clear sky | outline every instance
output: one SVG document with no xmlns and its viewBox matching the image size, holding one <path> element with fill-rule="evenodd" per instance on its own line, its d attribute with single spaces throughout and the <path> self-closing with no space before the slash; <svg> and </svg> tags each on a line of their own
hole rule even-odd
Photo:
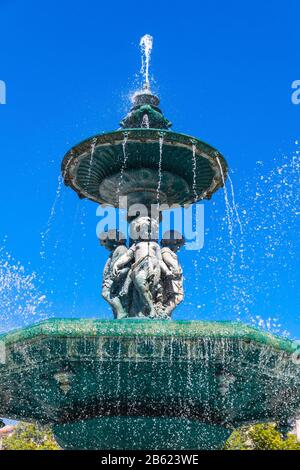
<svg viewBox="0 0 300 470">
<path fill-rule="evenodd" d="M 205 246 L 199 253 L 184 251 L 180 255 L 186 276 L 186 300 L 176 311 L 175 319 L 239 319 L 282 332 L 287 329 L 293 337 L 300 337 L 299 266 L 299 176 L 300 106 L 291 103 L 292 82 L 300 79 L 299 60 L 299 0 L 227 1 L 115 2 L 51 0 L 38 1 L 0 0 L 0 80 L 6 81 L 7 103 L 0 106 L 0 149 L 1 165 L 0 208 L 1 212 L 0 237 L 2 245 L 0 271 L 0 329 L 7 329 L 49 316 L 112 317 L 100 294 L 101 276 L 107 253 L 98 245 L 95 233 L 97 221 L 96 204 L 80 200 L 70 189 L 58 188 L 61 159 L 71 146 L 96 133 L 116 129 L 129 106 L 128 96 L 134 89 L 140 66 L 139 38 L 147 32 L 154 37 L 151 71 L 153 87 L 161 99 L 161 106 L 176 131 L 194 135 L 216 147 L 225 155 L 230 167 L 243 234 L 234 215 L 234 266 L 230 268 L 231 250 L 226 223 L 223 189 L 205 204 Z M 7 252 L 15 259 L 7 259 Z M 230 202 L 232 197 L 228 184 Z"/>
</svg>

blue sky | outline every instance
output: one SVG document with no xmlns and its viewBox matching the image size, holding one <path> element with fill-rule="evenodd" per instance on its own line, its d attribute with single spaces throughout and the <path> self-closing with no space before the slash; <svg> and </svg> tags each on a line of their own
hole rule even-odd
<svg viewBox="0 0 300 470">
<path fill-rule="evenodd" d="M 175 130 L 194 135 L 216 147 L 224 154 L 231 168 L 236 200 L 244 231 L 241 237 L 236 220 L 234 230 L 234 248 L 236 252 L 233 272 L 228 272 L 231 254 L 225 217 L 224 195 L 222 189 L 205 207 L 205 247 L 198 253 L 183 251 L 180 256 L 186 275 L 186 300 L 177 310 L 175 318 L 210 319 L 236 319 L 266 326 L 277 331 L 288 330 L 292 336 L 300 337 L 298 279 L 299 271 L 298 254 L 299 225 L 297 214 L 299 169 L 300 107 L 291 103 L 291 83 L 299 78 L 299 20 L 300 6 L 298 1 L 223 1 L 151 2 L 47 1 L 0 1 L 1 41 L 0 77 L 7 85 L 7 105 L 0 105 L 0 145 L 1 165 L 0 208 L 1 212 L 0 239 L 3 245 L 2 264 L 8 251 L 25 269 L 24 275 L 36 272 L 37 299 L 44 293 L 48 303 L 39 306 L 35 315 L 25 314 L 27 281 L 19 300 L 13 299 L 14 293 L 0 305 L 2 328 L 9 328 L 52 315 L 59 316 L 112 317 L 100 295 L 101 275 L 107 253 L 98 245 L 95 233 L 97 221 L 95 204 L 79 200 L 70 189 L 62 188 L 56 198 L 61 159 L 71 146 L 96 133 L 116 129 L 129 106 L 128 95 L 134 90 L 140 66 L 139 38 L 146 32 L 154 36 L 154 44 L 151 66 L 153 87 L 161 99 L 161 106 Z"/>
</svg>

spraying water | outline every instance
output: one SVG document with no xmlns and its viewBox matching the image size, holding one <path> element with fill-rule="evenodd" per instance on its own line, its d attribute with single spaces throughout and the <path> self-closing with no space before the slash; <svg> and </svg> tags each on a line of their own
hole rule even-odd
<svg viewBox="0 0 300 470">
<path fill-rule="evenodd" d="M 146 88 L 150 89 L 149 73 L 149 69 L 151 54 L 153 43 L 153 38 L 151 35 L 147 34 L 141 38 L 140 43 L 141 50 L 142 54 L 142 60 L 141 73 L 143 77 Z"/>
<path fill-rule="evenodd" d="M 26 326 L 34 321 L 39 321 L 49 317 L 47 310 L 49 305 L 44 294 L 40 290 L 38 286 L 39 281 L 35 272 L 29 272 L 4 249 L 3 245 L 0 249 L 0 332 L 6 331 L 18 327 Z"/>
<path fill-rule="evenodd" d="M 296 236 L 299 230 L 299 181 L 300 155 L 296 150 L 292 154 L 274 158 L 273 165 L 268 162 L 258 161 L 253 175 L 239 174 L 239 184 L 235 191 L 235 198 L 239 205 L 239 215 L 243 233 L 239 230 L 237 217 L 235 212 L 232 243 L 231 247 L 226 210 L 226 201 L 224 195 L 220 192 L 207 210 L 208 222 L 205 229 L 205 235 L 207 242 L 205 254 L 186 251 L 185 256 L 182 260 L 183 267 L 194 263 L 202 278 L 197 282 L 194 270 L 185 273 L 186 285 L 186 302 L 180 318 L 189 313 L 193 307 L 195 319 L 216 320 L 234 320 L 238 319 L 277 334 L 286 335 L 293 315 L 296 321 L 299 309 L 299 297 L 296 290 L 297 255 L 298 247 Z M 231 249 L 235 251 L 234 273 L 231 277 Z M 229 186 L 228 202 L 233 203 Z M 291 292 L 295 292 L 295 298 L 290 300 Z M 199 283 L 199 289 L 194 285 Z"/>
</svg>

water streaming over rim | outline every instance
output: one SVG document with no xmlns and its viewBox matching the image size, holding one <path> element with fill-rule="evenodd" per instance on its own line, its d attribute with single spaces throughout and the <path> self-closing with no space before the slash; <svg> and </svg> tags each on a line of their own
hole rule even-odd
<svg viewBox="0 0 300 470">
<path fill-rule="evenodd" d="M 142 54 L 142 60 L 141 73 L 144 79 L 144 83 L 149 90 L 150 88 L 149 73 L 149 69 L 151 54 L 153 43 L 153 38 L 151 35 L 147 34 L 141 38 L 140 43 L 141 50 Z"/>
<path fill-rule="evenodd" d="M 43 260 L 45 260 L 46 256 L 46 244 L 52 225 L 53 222 L 55 218 L 57 205 L 60 199 L 63 187 L 63 179 L 62 175 L 59 175 L 58 179 L 58 183 L 53 203 L 51 207 L 50 214 L 47 221 L 45 230 L 41 233 L 41 242 L 40 255 Z"/>
<path fill-rule="evenodd" d="M 216 159 L 220 171 L 223 184 L 226 213 L 228 223 L 228 227 L 230 239 L 231 241 L 233 233 L 232 214 L 232 209 L 229 202 L 228 194 L 226 185 L 223 171 L 222 166 L 218 157 L 217 155 Z"/>
<path fill-rule="evenodd" d="M 196 189 L 196 174 L 197 168 L 196 151 L 196 147 L 195 143 L 192 143 L 192 164 L 193 178 L 192 191 L 193 189 L 194 201 L 196 202 L 198 198 L 198 195 Z"/>
<path fill-rule="evenodd" d="M 160 202 L 160 193 L 162 177 L 162 164 L 163 148 L 164 136 L 162 133 L 159 138 L 159 156 L 158 175 L 158 182 L 156 200 L 157 198 L 157 204 L 159 208 Z"/>
<path fill-rule="evenodd" d="M 89 167 L 88 178 L 88 182 L 90 182 L 91 172 L 93 166 L 94 158 L 94 154 L 96 146 L 97 140 L 97 139 L 95 136 L 92 140 L 91 145 L 90 158 Z"/>
<path fill-rule="evenodd" d="M 45 261 L 46 257 L 46 245 L 53 223 L 55 219 L 58 202 L 60 201 L 63 190 L 63 185 L 64 179 L 67 173 L 68 168 L 71 162 L 71 158 L 65 168 L 63 175 L 58 175 L 58 183 L 53 203 L 51 207 L 50 214 L 47 221 L 45 231 L 41 232 L 41 244 L 40 253 L 41 259 Z M 71 155 L 73 154 L 73 150 L 71 150 Z"/>
<path fill-rule="evenodd" d="M 120 176 L 117 189 L 116 197 L 117 205 L 119 201 L 118 201 L 123 182 L 124 178 L 124 173 L 126 169 L 127 165 L 128 156 L 126 150 L 126 146 L 128 139 L 128 134 L 126 131 L 123 135 L 122 150 L 123 155 L 123 159 L 120 174 Z"/>
<path fill-rule="evenodd" d="M 218 156 L 216 158 L 220 171 L 222 179 L 224 192 L 225 207 L 228 226 L 229 236 L 229 243 L 231 247 L 230 267 L 229 272 L 229 276 L 234 279 L 235 275 L 235 259 L 236 253 L 234 244 L 233 233 L 233 210 L 230 204 L 224 175 L 223 169 Z M 234 290 L 237 288 L 234 282 L 233 289 Z"/>
<path fill-rule="evenodd" d="M 232 207 L 234 212 L 236 216 L 237 221 L 239 225 L 241 235 L 242 233 L 243 235 L 243 229 L 239 214 L 236 204 L 235 200 L 235 196 L 233 184 L 232 180 L 229 174 L 229 172 L 227 176 L 230 184 L 232 199 Z"/>
</svg>

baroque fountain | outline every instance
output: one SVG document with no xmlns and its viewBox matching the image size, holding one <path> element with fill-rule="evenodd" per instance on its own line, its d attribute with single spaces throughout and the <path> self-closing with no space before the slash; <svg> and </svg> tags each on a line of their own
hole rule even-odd
<svg viewBox="0 0 300 470">
<path fill-rule="evenodd" d="M 274 421 L 283 434 L 287 432 L 300 407 L 300 370 L 297 346 L 293 342 L 250 327 L 239 322 L 171 321 L 172 312 L 183 299 L 183 273 L 176 253 L 185 243 L 184 237 L 172 229 L 165 233 L 159 242 L 159 227 L 164 210 L 175 205 L 183 207 L 211 197 L 226 182 L 227 162 L 217 150 L 196 138 L 170 131 L 171 124 L 159 109 L 159 99 L 149 89 L 149 63 L 152 37 L 146 36 L 141 39 L 144 52 L 144 87 L 133 95 L 131 112 L 122 120 L 120 130 L 94 136 L 73 147 L 63 159 L 62 172 L 65 184 L 74 190 L 80 198 L 87 198 L 104 206 L 120 208 L 125 200 L 128 207 L 129 237 L 115 229 L 100 234 L 100 241 L 110 252 L 103 274 L 102 295 L 112 307 L 114 320 L 74 319 L 53 319 L 0 336 L 2 351 L 0 366 L 0 415 L 13 419 L 31 420 L 51 425 L 58 442 L 64 449 L 220 449 L 234 428 L 247 423 Z"/>
</svg>

